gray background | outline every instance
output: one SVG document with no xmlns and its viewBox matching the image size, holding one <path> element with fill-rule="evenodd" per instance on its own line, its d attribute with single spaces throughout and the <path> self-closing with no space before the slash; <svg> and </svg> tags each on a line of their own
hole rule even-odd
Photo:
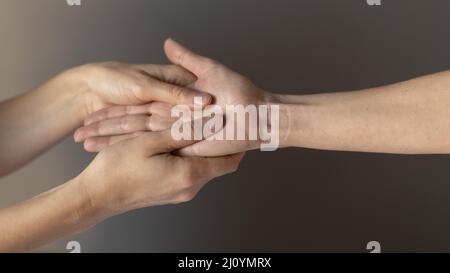
<svg viewBox="0 0 450 273">
<path fill-rule="evenodd" d="M 163 40 L 170 35 L 205 55 L 218 59 L 252 79 L 256 84 L 268 90 L 296 94 L 349 90 L 377 86 L 447 69 L 450 61 L 449 9 L 450 1 L 398 0 L 384 0 L 382 7 L 369 7 L 364 0 L 308 0 L 302 1 L 258 0 L 194 0 L 83 0 L 82 7 L 70 7 L 62 0 L 0 0 L 0 99 L 4 99 L 33 88 L 64 69 L 88 62 L 111 60 L 157 63 L 166 62 L 162 49 Z M 245 158 L 238 173 L 218 179 L 207 185 L 194 201 L 183 205 L 148 208 L 115 217 L 80 235 L 62 240 L 40 251 L 64 251 L 66 242 L 73 239 L 79 240 L 85 252 L 107 251 L 146 252 L 250 251 L 279 252 L 364 252 L 367 241 L 379 240 L 383 251 L 450 251 L 450 156 L 403 156 L 290 149 L 270 153 L 252 152 Z M 0 206 L 7 206 L 51 188 L 77 175 L 94 157 L 68 139 L 20 171 L 1 180 Z"/>
</svg>

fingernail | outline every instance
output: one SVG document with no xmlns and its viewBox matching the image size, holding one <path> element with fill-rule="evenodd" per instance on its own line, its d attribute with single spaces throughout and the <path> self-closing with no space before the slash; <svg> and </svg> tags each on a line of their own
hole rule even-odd
<svg viewBox="0 0 450 273">
<path fill-rule="evenodd" d="M 206 106 L 210 104 L 212 100 L 212 96 L 208 94 L 202 94 L 201 98 L 202 98 L 201 104 L 197 104 L 197 105 Z"/>
<path fill-rule="evenodd" d="M 83 143 L 85 144 L 83 145 L 85 150 L 89 152 L 94 152 L 94 143 L 90 142 L 92 141 L 87 140 Z"/>
<path fill-rule="evenodd" d="M 77 130 L 74 134 L 74 138 L 75 142 L 81 142 L 82 137 L 82 133 L 78 131 Z"/>
</svg>

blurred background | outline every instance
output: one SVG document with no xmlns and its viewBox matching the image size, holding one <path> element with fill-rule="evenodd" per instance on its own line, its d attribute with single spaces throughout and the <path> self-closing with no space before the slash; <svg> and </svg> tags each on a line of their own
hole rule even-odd
<svg viewBox="0 0 450 273">
<path fill-rule="evenodd" d="M 382 6 L 372 7 L 363 0 L 334 1 L 328 0 L 83 0 L 81 7 L 69 7 L 65 0 L 0 0 L 0 99 L 6 99 L 36 87 L 61 71 L 84 63 L 112 60 L 137 63 L 167 63 L 161 48 L 164 38 L 171 36 L 203 54 L 219 60 L 248 77 L 264 89 L 283 93 L 300 94 L 343 91 L 383 85 L 450 68 L 449 0 L 382 0 Z M 203 189 L 195 200 L 187 204 L 142 209 L 112 218 L 82 234 L 61 240 L 39 251 L 65 252 L 66 243 L 71 240 L 80 241 L 83 252 L 365 252 L 368 241 L 379 241 L 384 252 L 450 251 L 450 156 L 406 156 L 290 149 L 273 152 L 249 152 L 238 172 L 215 180 Z M 0 180 L 0 207 L 5 207 L 43 192 L 75 176 L 88 165 L 94 155 L 86 153 L 69 138 L 16 173 Z"/>
</svg>

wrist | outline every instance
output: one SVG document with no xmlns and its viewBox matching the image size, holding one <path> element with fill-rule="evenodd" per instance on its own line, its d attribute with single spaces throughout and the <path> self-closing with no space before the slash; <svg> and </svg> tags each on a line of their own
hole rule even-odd
<svg viewBox="0 0 450 273">
<path fill-rule="evenodd" d="M 278 125 L 279 137 L 279 145 L 281 148 L 290 146 L 290 142 L 289 140 L 292 134 L 291 129 L 291 122 L 292 116 L 291 118 L 292 105 L 286 102 L 289 100 L 283 95 L 278 94 L 265 91 L 263 97 L 263 104 L 274 106 L 278 106 L 279 113 L 278 117 L 279 117 Z M 272 123 L 271 126 L 272 129 Z"/>
<path fill-rule="evenodd" d="M 31 92 L 29 94 L 36 94 L 35 96 L 31 95 L 33 103 L 40 104 L 45 103 L 46 107 L 40 109 L 40 113 L 42 114 L 42 110 L 47 111 L 53 115 L 55 111 L 60 113 L 59 118 L 63 121 L 53 125 L 58 129 L 64 127 L 64 131 L 68 130 L 70 131 L 81 125 L 83 121 L 89 114 L 89 105 L 88 101 L 89 95 L 89 89 L 83 78 L 83 74 L 78 67 L 76 68 L 72 68 L 57 75 Z M 49 99 L 53 102 L 50 105 Z"/>
<path fill-rule="evenodd" d="M 123 190 L 117 188 L 110 185 L 120 185 L 121 183 L 113 177 L 103 177 L 98 175 L 98 171 L 92 170 L 88 167 L 75 179 L 78 185 L 80 194 L 86 202 L 87 214 L 94 216 L 98 219 L 102 220 L 110 217 L 119 214 L 129 211 L 133 206 L 129 204 L 130 196 Z"/>
<path fill-rule="evenodd" d="M 83 105 L 83 113 L 85 113 L 85 117 L 91 114 L 99 109 L 102 109 L 104 106 L 100 99 L 92 88 L 90 83 L 90 79 L 95 72 L 96 64 L 87 64 L 79 66 L 70 69 L 62 73 L 64 77 L 66 82 L 70 83 L 73 86 L 75 86 L 74 92 L 81 98 Z"/>
<path fill-rule="evenodd" d="M 280 145 L 283 147 L 298 147 L 331 150 L 341 149 L 342 143 L 341 136 L 349 134 L 348 129 L 348 125 L 342 126 L 337 126 L 337 123 L 341 123 L 349 118 L 342 116 L 343 111 L 333 103 L 333 98 L 327 93 L 322 95 L 273 95 L 280 104 L 280 137 Z"/>
<path fill-rule="evenodd" d="M 105 205 L 102 198 L 98 193 L 94 192 L 90 189 L 89 184 L 93 184 L 92 181 L 87 181 L 85 177 L 80 175 L 69 182 L 72 186 L 76 193 L 77 207 L 76 205 L 77 216 L 80 222 L 86 225 L 93 225 L 111 216 L 110 212 Z"/>
</svg>

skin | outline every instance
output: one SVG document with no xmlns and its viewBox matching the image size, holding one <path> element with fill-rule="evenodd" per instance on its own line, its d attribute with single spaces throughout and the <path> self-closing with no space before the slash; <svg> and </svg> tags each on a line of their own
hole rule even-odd
<svg viewBox="0 0 450 273">
<path fill-rule="evenodd" d="M 93 161 L 81 174 L 58 187 L 22 203 L 0 210 L 0 252 L 16 252 L 29 251 L 66 236 L 80 232 L 111 216 L 134 209 L 150 206 L 179 203 L 191 200 L 206 183 L 213 178 L 235 171 L 243 154 L 220 157 L 212 159 L 198 158 L 189 158 L 173 155 L 173 151 L 193 144 L 193 141 L 174 141 L 169 130 L 163 130 L 163 126 L 155 126 L 133 138 L 107 147 L 100 152 Z M 68 70 L 36 89 L 0 104 L 0 163 L 0 175 L 5 175 L 25 164 L 81 125 L 88 116 L 105 108 L 125 105 L 133 111 L 153 105 L 150 112 L 156 115 L 169 104 L 193 104 L 193 96 L 204 96 L 207 104 L 211 101 L 211 97 L 203 93 L 184 87 L 196 79 L 194 75 L 179 66 L 135 65 L 116 63 L 104 63 L 87 65 Z"/>
<path fill-rule="evenodd" d="M 197 80 L 193 83 L 189 85 L 190 88 L 211 94 L 214 98 L 213 103 L 223 108 L 227 105 L 241 104 L 246 105 L 252 104 L 257 105 L 264 104 L 268 104 L 271 98 L 271 94 L 258 88 L 246 78 L 221 64 L 216 61 L 198 55 L 187 49 L 169 38 L 165 44 L 164 49 L 170 61 L 188 70 L 196 76 Z M 77 131 L 90 136 L 87 138 L 76 138 L 77 141 L 87 141 L 90 147 L 97 147 L 88 151 L 100 151 L 104 144 L 98 137 L 104 137 L 105 135 L 97 132 L 100 131 L 104 132 L 109 130 L 113 127 L 118 128 L 118 124 L 125 121 L 125 117 L 130 124 L 139 122 L 134 115 L 127 115 L 123 109 L 119 111 L 116 107 L 116 109 L 106 109 L 101 113 L 95 113 L 88 119 L 97 121 L 94 127 L 89 128 L 85 127 L 81 128 Z M 230 154 L 252 149 L 258 148 L 261 141 L 235 140 L 230 141 L 220 141 L 220 146 L 214 141 L 205 141 L 180 150 L 178 153 L 187 156 L 214 156 Z M 109 111 L 122 112 L 122 119 L 118 120 L 114 122 L 103 113 Z M 117 129 L 114 135 L 122 135 L 126 133 L 124 130 Z M 224 130 L 235 125 L 226 121 Z M 165 116 L 170 118 L 170 112 L 166 112 Z M 134 137 L 130 134 L 122 137 Z M 142 124 L 140 128 L 146 127 Z"/>
<path fill-rule="evenodd" d="M 183 87 L 197 80 L 193 74 L 177 66 L 157 65 L 135 65 L 112 62 L 92 64 L 74 68 L 62 73 L 36 89 L 4 102 L 0 103 L 0 151 L 0 175 L 5 175 L 25 164 L 52 146 L 76 128 L 80 127 L 89 115 L 106 107 L 121 105 L 140 105 L 156 101 L 173 104 L 182 104 L 193 105 L 194 96 L 205 96 L 205 105 L 211 101 L 211 96 Z"/>
<path fill-rule="evenodd" d="M 97 152 L 107 147 L 123 140 L 135 137 L 140 135 L 146 131 L 162 131 L 170 128 L 174 121 L 170 114 L 171 106 L 170 104 L 159 102 L 153 102 L 148 104 L 133 106 L 116 106 L 103 109 L 89 116 L 84 122 L 84 126 L 78 129 L 74 134 L 74 140 L 77 142 L 84 142 L 84 147 L 86 151 L 93 152 Z"/>
<path fill-rule="evenodd" d="M 172 155 L 171 151 L 190 145 L 193 141 L 174 141 L 171 136 L 170 129 L 162 132 L 147 132 L 136 138 L 123 141 L 107 148 L 100 152 L 91 164 L 79 176 L 52 190 L 20 204 L 0 211 L 0 252 L 19 252 L 32 250 L 64 236 L 81 232 L 110 217 L 131 210 L 151 206 L 170 204 L 176 204 L 192 200 L 199 191 L 209 180 L 235 171 L 243 155 L 237 155 L 207 159 L 198 157 L 187 158 Z"/>
<path fill-rule="evenodd" d="M 205 96 L 205 104 L 213 102 L 222 107 L 227 104 L 280 104 L 280 142 L 283 147 L 303 147 L 320 149 L 410 154 L 450 153 L 450 125 L 447 121 L 450 109 L 450 72 L 439 73 L 388 86 L 357 91 L 303 96 L 286 96 L 265 91 L 255 86 L 247 79 L 215 61 L 198 55 L 169 39 L 165 45 L 166 55 L 178 67 L 141 66 L 112 63 L 85 66 L 63 73 L 39 88 L 0 105 L 0 122 L 1 174 L 7 174 L 42 152 L 85 121 L 85 126 L 77 130 L 74 137 L 89 150 L 101 152 L 83 173 L 59 187 L 23 203 L 0 211 L 0 251 L 24 251 L 33 249 L 63 236 L 79 232 L 113 215 L 141 207 L 190 201 L 206 182 L 213 178 L 235 170 L 243 154 L 223 156 L 257 148 L 261 141 L 173 141 L 169 130 L 156 132 L 168 128 L 172 121 L 167 111 L 174 104 L 192 105 L 194 96 Z M 180 87 L 167 82 L 189 87 Z M 227 123 L 224 129 L 234 124 Z M 207 159 L 202 156 L 217 157 Z M 213 96 L 213 100 L 205 92 Z"/>
<path fill-rule="evenodd" d="M 215 61 L 197 54 L 169 38 L 165 44 L 165 51 L 170 61 L 185 68 L 195 74 L 198 80 L 190 86 L 194 89 L 209 93 L 214 96 L 214 102 L 222 107 L 227 104 L 255 105 L 274 104 L 280 106 L 280 147 L 300 147 L 328 150 L 406 154 L 450 154 L 450 124 L 448 120 L 450 113 L 450 71 L 438 73 L 391 85 L 355 91 L 294 96 L 277 94 L 260 89 L 244 77 Z M 178 152 L 183 155 L 200 156 L 217 156 L 259 148 L 260 141 L 203 141 L 182 149 Z M 105 120 L 98 118 L 96 126 L 101 127 L 105 125 Z M 94 133 L 89 140 L 92 144 L 97 141 Z M 227 124 L 225 128 L 235 124 Z M 134 120 L 130 115 L 129 120 Z"/>
</svg>

